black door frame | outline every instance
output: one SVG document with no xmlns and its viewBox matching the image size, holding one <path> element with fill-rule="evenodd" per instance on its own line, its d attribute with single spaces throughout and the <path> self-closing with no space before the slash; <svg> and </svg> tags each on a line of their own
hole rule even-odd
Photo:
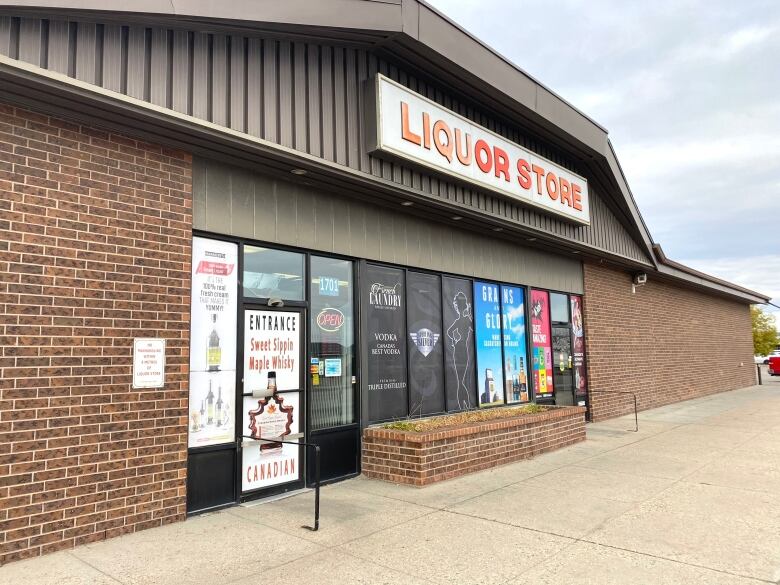
<svg viewBox="0 0 780 585">
<path fill-rule="evenodd" d="M 556 379 L 559 380 L 564 377 L 568 377 L 570 383 L 571 401 L 571 405 L 577 405 L 577 399 L 574 386 L 573 365 L 573 348 L 571 327 L 571 323 L 556 322 L 551 324 L 551 344 L 553 349 L 553 375 L 554 397 L 558 393 Z M 572 364 L 568 369 L 561 372 L 555 363 L 555 355 L 554 344 L 552 344 L 552 339 L 556 336 L 553 332 L 556 327 L 562 328 L 566 326 L 566 334 L 560 336 L 568 341 L 569 347 L 569 358 Z M 555 405 L 558 405 L 557 400 Z M 569 302 L 567 297 L 567 303 Z"/>
<path fill-rule="evenodd" d="M 307 437 L 310 442 L 319 444 L 335 434 L 349 432 L 354 434 L 356 456 L 353 472 L 343 475 L 327 477 L 327 469 L 321 469 L 321 474 L 327 478 L 320 481 L 321 486 L 358 476 L 361 472 L 361 464 L 360 449 L 362 442 L 361 394 L 360 390 L 363 352 L 360 347 L 362 337 L 359 288 L 361 275 L 360 268 L 360 260 L 347 256 L 313 250 L 305 250 L 306 259 L 306 287 L 305 296 L 310 320 L 314 318 L 315 312 L 312 303 L 311 285 L 313 276 L 311 272 L 312 257 L 349 261 L 352 280 L 352 331 L 353 345 L 352 376 L 355 381 L 350 385 L 353 396 L 353 422 L 348 424 L 321 428 L 315 430 L 311 428 L 311 400 L 307 400 Z M 309 368 L 312 355 L 312 343 L 311 336 L 313 325 L 307 326 L 305 366 L 306 383 L 310 392 L 315 392 L 310 382 Z M 314 486 L 314 471 L 312 465 L 307 465 L 305 476 L 307 488 Z"/>
<path fill-rule="evenodd" d="M 555 378 L 566 374 L 559 371 L 556 373 L 554 344 L 553 343 L 553 331 L 556 326 L 561 327 L 565 326 L 567 329 L 567 336 L 569 344 L 569 357 L 572 364 L 568 372 L 568 376 L 570 379 L 571 395 L 572 405 L 576 406 L 578 401 L 574 384 L 574 359 L 573 352 L 574 344 L 572 326 L 571 301 L 571 293 L 556 291 L 549 291 L 548 299 L 550 324 L 550 342 L 552 351 L 553 363 L 553 399 L 555 399 L 556 387 Z M 567 320 L 566 322 L 552 320 L 552 295 L 560 295 L 565 297 Z"/>
</svg>

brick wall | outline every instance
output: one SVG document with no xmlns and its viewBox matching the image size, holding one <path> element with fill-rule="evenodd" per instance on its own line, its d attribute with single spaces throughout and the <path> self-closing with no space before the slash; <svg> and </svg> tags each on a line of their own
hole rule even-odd
<svg viewBox="0 0 780 585">
<path fill-rule="evenodd" d="M 653 280 L 632 292 L 631 274 L 587 263 L 584 267 L 586 346 L 590 390 L 615 390 L 635 392 L 641 410 L 755 384 L 755 369 L 753 365 L 751 319 L 747 305 Z M 633 412 L 633 403 L 629 398 L 593 393 L 590 397 L 593 420 L 600 420 Z"/>
<path fill-rule="evenodd" d="M 185 508 L 191 221 L 191 157 L 187 154 L 0 104 L 0 562 L 6 562 L 183 519 Z M 140 391 L 131 389 L 131 357 L 132 337 L 165 337 L 167 341 L 166 388 Z"/>
<path fill-rule="evenodd" d="M 380 426 L 366 428 L 363 434 L 362 457 L 362 473 L 368 477 L 398 483 L 421 486 L 528 458 L 585 440 L 585 409 L 581 407 L 558 407 L 539 414 L 489 421 L 422 433 L 385 429 Z"/>
</svg>

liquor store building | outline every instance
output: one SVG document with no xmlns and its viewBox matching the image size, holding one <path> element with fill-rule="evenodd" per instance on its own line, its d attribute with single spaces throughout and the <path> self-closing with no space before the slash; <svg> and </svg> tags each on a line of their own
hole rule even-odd
<svg viewBox="0 0 780 585">
<path fill-rule="evenodd" d="M 296 444 L 270 444 L 248 438 L 269 435 L 321 446 L 323 478 L 330 481 L 359 475 L 362 429 L 379 422 L 530 402 L 586 406 L 593 421 L 624 414 L 633 406 L 615 391 L 634 392 L 641 409 L 754 384 L 749 305 L 769 300 L 760 294 L 697 272 L 667 258 L 642 221 L 605 129 L 427 5 L 417 1 L 326 0 L 317 4 L 239 0 L 220 5 L 218 14 L 195 0 L 161 3 L 129 2 L 110 12 L 103 1 L 20 1 L 0 7 L 0 476 L 0 558 L 6 562 L 175 521 L 191 514 L 303 486 L 312 481 L 311 459 Z"/>
</svg>

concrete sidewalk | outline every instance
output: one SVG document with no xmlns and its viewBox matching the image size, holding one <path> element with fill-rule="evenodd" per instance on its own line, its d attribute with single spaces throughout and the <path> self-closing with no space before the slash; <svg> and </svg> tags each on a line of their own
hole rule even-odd
<svg viewBox="0 0 780 585">
<path fill-rule="evenodd" d="M 205 584 L 304 583 L 471 584 L 715 584 L 777 583 L 780 578 L 780 379 L 765 379 L 766 385 L 660 408 L 640 414 L 640 433 L 633 433 L 633 416 L 588 426 L 588 442 L 548 455 L 420 489 L 359 478 L 322 489 L 322 529 L 315 534 L 300 527 L 312 522 L 312 492 L 272 502 L 232 508 L 171 525 L 0 567 L 0 585 L 54 584 Z"/>
</svg>

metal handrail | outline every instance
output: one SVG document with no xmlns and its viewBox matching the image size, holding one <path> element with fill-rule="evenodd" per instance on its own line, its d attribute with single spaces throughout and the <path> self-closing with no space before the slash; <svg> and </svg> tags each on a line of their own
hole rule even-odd
<svg viewBox="0 0 780 585">
<path fill-rule="evenodd" d="M 635 428 L 633 432 L 638 432 L 638 411 L 636 394 L 632 392 L 624 391 L 593 390 L 589 390 L 590 394 L 597 393 L 618 394 L 629 395 L 633 397 L 634 406 L 635 422 Z M 592 423 L 592 412 L 590 416 Z"/>
<path fill-rule="evenodd" d="M 298 441 L 287 441 L 276 439 L 268 439 L 260 437 L 254 437 L 250 435 L 242 435 L 242 439 L 249 439 L 253 441 L 264 441 L 270 443 L 296 445 L 314 449 L 315 463 L 315 515 L 314 526 L 302 526 L 312 531 L 318 531 L 319 527 L 320 505 L 320 446 L 315 444 Z"/>
</svg>

